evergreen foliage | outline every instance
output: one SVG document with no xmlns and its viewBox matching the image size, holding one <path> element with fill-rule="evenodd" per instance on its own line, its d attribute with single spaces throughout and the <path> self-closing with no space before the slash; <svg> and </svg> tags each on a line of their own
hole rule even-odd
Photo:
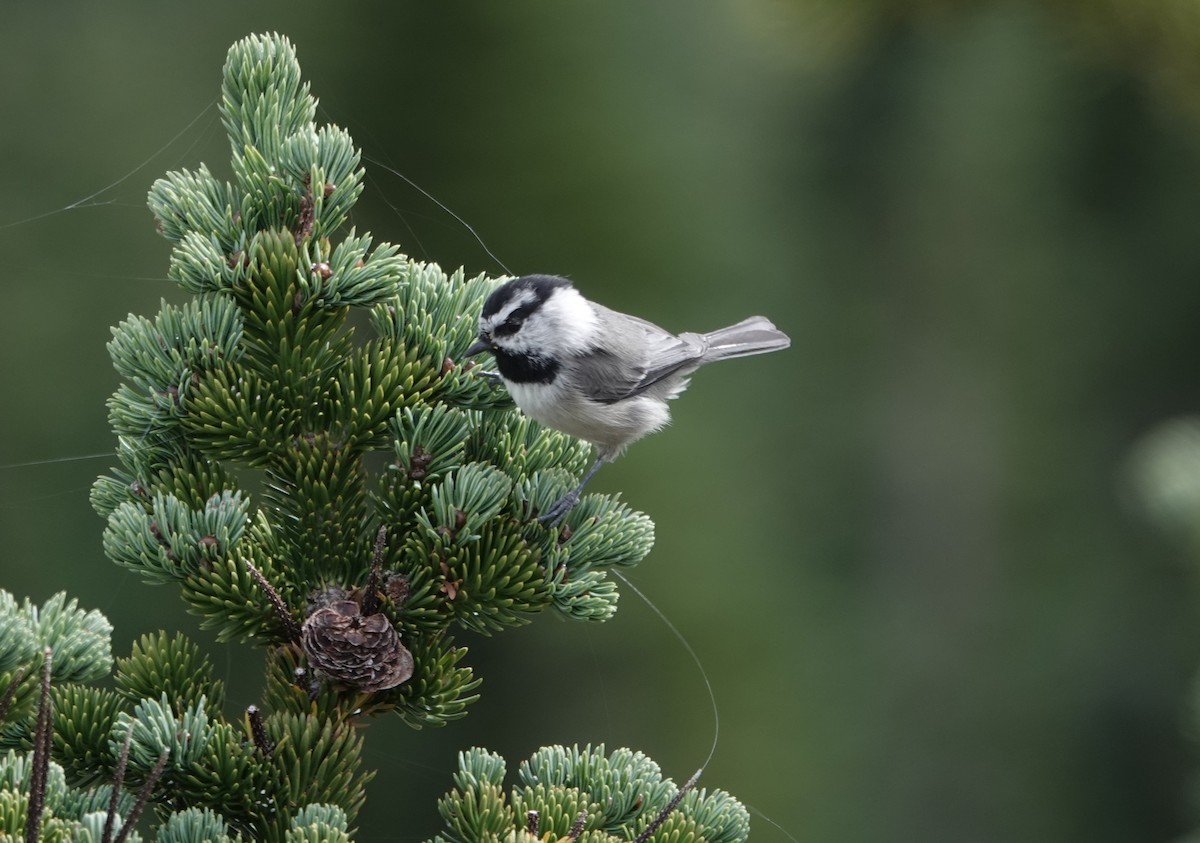
<svg viewBox="0 0 1200 843">
<path fill-rule="evenodd" d="M 593 843 L 627 841 L 659 843 L 680 840 L 709 843 L 738 843 L 748 838 L 749 822 L 746 808 L 724 791 L 705 792 L 679 787 L 663 777 L 657 764 L 643 754 L 622 749 L 606 756 L 604 747 L 544 747 L 519 765 L 516 785 L 505 791 L 506 762 L 501 756 L 478 748 L 459 754 L 459 769 L 453 776 L 455 787 L 439 801 L 439 810 L 447 826 L 447 835 L 435 837 L 430 843 L 496 840 L 522 841 L 576 839 Z"/>
<path fill-rule="evenodd" d="M 11 594 L 0 590 L 0 700 L 7 700 L 7 705 L 0 705 L 0 750 L 22 745 L 24 729 L 19 724 L 32 724 L 40 679 L 38 670 L 45 648 L 55 651 L 51 677 L 57 684 L 93 681 L 109 674 L 113 663 L 111 651 L 111 626 L 105 617 L 97 611 L 86 612 L 62 593 L 56 594 L 39 607 L 26 600 L 19 604 Z"/>
<path fill-rule="evenodd" d="M 654 541 L 650 519 L 607 497 L 589 495 L 554 529 L 538 524 L 535 514 L 572 485 L 589 460 L 586 446 L 521 417 L 491 380 L 456 359 L 471 341 L 482 300 L 497 282 L 408 260 L 395 247 L 353 232 L 333 242 L 363 187 L 358 151 L 343 129 L 314 126 L 316 108 L 287 39 L 275 35 L 245 38 L 229 51 L 220 110 L 232 147 L 232 181 L 221 181 L 206 167 L 166 174 L 150 189 L 149 206 L 172 249 L 169 277 L 194 298 L 147 318 L 131 315 L 115 329 L 108 350 L 123 381 L 109 403 L 119 466 L 93 486 L 92 505 L 106 520 L 104 553 L 151 585 L 172 585 L 218 639 L 265 644 L 263 704 L 232 720 L 223 711 L 224 690 L 198 646 L 181 635 L 145 634 L 116 665 L 112 690 L 90 685 L 114 670 L 108 621 L 58 594 L 39 608 L 0 591 L 0 779 L 0 834 L 105 843 L 128 832 L 146 804 L 155 811 L 157 843 L 252 840 L 327 843 L 349 842 L 371 773 L 362 767 L 363 718 L 390 710 L 415 729 L 462 718 L 481 685 L 454 633 L 493 634 L 548 611 L 567 619 L 603 621 L 614 614 L 618 595 L 609 570 L 639 563 Z M 518 787 L 503 793 L 504 760 L 479 749 L 468 753 L 441 810 L 456 840 L 522 839 L 536 810 L 542 833 L 575 839 L 737 841 L 745 838 L 744 810 L 723 793 L 680 792 L 638 753 L 552 747 L 520 765 Z"/>
<path fill-rule="evenodd" d="M 525 623 L 547 607 L 575 619 L 605 620 L 615 611 L 617 592 L 606 569 L 641 561 L 654 539 L 650 520 L 609 499 L 592 497 L 558 529 L 541 528 L 532 518 L 588 463 L 587 446 L 536 425 L 515 411 L 503 391 L 456 358 L 474 338 L 476 316 L 494 281 L 415 262 L 353 230 L 339 243 L 332 240 L 363 187 L 359 153 L 345 131 L 314 125 L 315 106 L 287 41 L 274 36 L 248 38 L 230 50 L 220 110 L 233 147 L 232 181 L 221 181 L 207 167 L 170 173 L 151 188 L 149 203 L 163 235 L 173 243 L 170 277 L 196 298 L 180 306 L 165 304 L 154 319 L 131 316 L 117 327 L 108 348 L 124 381 L 109 403 L 121 466 L 95 484 L 92 504 L 108 521 L 103 544 L 109 557 L 154 584 L 177 583 L 187 604 L 221 639 L 252 640 L 286 649 L 291 624 L 268 599 L 250 566 L 261 572 L 297 625 L 311 613 L 316 596 L 337 588 L 361 601 L 372 563 L 371 543 L 381 525 L 388 531 L 383 575 L 407 584 L 403 599 L 383 598 L 378 607 L 419 661 L 414 672 L 435 694 L 422 723 L 463 713 L 445 694 L 449 687 L 464 695 L 473 687 L 447 659 L 455 627 L 488 634 Z M 366 339 L 347 323 L 356 308 L 366 315 Z M 376 477 L 364 460 L 374 452 L 390 459 Z"/>
</svg>

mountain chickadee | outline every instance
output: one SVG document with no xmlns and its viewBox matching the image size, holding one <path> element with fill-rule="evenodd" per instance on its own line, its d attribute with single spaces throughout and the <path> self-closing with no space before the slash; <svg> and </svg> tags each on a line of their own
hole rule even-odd
<svg viewBox="0 0 1200 843">
<path fill-rule="evenodd" d="M 704 334 L 684 333 L 677 336 L 645 320 L 608 309 L 584 298 L 565 277 L 530 275 L 506 281 L 486 298 L 479 321 L 478 339 L 465 352 L 467 357 L 491 351 L 505 386 L 520 410 L 540 423 L 593 444 L 598 456 L 578 485 L 538 517 L 540 522 L 554 524 L 575 506 L 585 485 L 602 465 L 618 457 L 629 444 L 669 423 L 668 402 L 686 389 L 691 373 L 709 362 L 788 348 L 790 339 L 765 318 L 757 315 L 731 326 Z"/>
</svg>

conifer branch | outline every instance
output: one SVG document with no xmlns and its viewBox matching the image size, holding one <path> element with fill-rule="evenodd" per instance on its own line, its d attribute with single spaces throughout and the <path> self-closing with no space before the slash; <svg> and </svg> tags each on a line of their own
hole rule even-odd
<svg viewBox="0 0 1200 843">
<path fill-rule="evenodd" d="M 680 803 L 689 791 L 693 789 L 703 772 L 703 768 L 696 771 L 678 790 L 676 794 L 667 805 L 663 807 L 655 817 L 635 839 L 634 843 L 646 843 L 668 817 L 672 813 L 677 809 Z"/>
<path fill-rule="evenodd" d="M 162 776 L 167 764 L 170 754 L 170 747 L 164 747 L 161 751 L 155 764 L 151 770 L 138 794 L 134 804 L 113 843 L 123 843 L 135 827 L 153 791 Z"/>
<path fill-rule="evenodd" d="M 49 646 L 43 649 L 43 667 L 41 679 L 39 702 L 33 740 L 32 768 L 30 772 L 28 809 L 26 823 L 26 843 L 38 843 L 47 793 L 47 783 L 50 760 L 50 745 L 53 728 L 52 704 L 50 696 L 52 651 Z"/>
<path fill-rule="evenodd" d="M 284 631 L 285 640 L 290 643 L 299 643 L 301 636 L 301 631 L 290 610 L 278 592 L 252 562 L 247 559 L 243 562 L 263 593 L 271 604 Z"/>
<path fill-rule="evenodd" d="M 573 841 L 577 840 L 582 833 L 588 818 L 588 814 L 586 810 L 581 810 L 578 814 L 572 826 L 567 835 L 567 839 Z"/>
<path fill-rule="evenodd" d="M 249 723 L 253 742 L 256 747 L 264 756 L 269 757 L 274 753 L 275 745 L 267 734 L 261 711 L 257 705 L 251 705 L 246 708 L 246 713 Z"/>
<path fill-rule="evenodd" d="M 112 673 L 111 624 L 59 594 L 36 608 L 0 591 L 5 673 L 43 651 L 44 661 L 36 723 L 13 717 L 32 758 L 0 754 L 0 786 L 28 768 L 27 843 L 42 834 L 117 843 L 138 839 L 134 826 L 153 802 L 159 840 L 306 840 L 345 843 L 366 797 L 362 733 L 351 722 L 390 710 L 416 729 L 462 718 L 482 683 L 453 639 L 459 630 L 490 634 L 531 622 L 544 612 L 575 620 L 606 621 L 617 609 L 616 569 L 639 564 L 653 546 L 653 523 L 610 496 L 586 495 L 555 532 L 530 522 L 591 462 L 588 446 L 531 422 L 477 367 L 456 363 L 473 340 L 479 311 L 499 281 L 408 259 L 398 247 L 343 228 L 363 188 L 362 156 L 345 130 L 316 124 L 316 105 L 285 37 L 248 37 L 231 47 L 224 69 L 219 110 L 232 147 L 231 178 L 224 182 L 205 165 L 168 173 L 151 187 L 147 201 L 171 250 L 167 275 L 194 299 L 121 322 L 107 347 L 122 382 L 108 403 L 119 463 L 92 488 L 92 505 L 105 520 L 105 555 L 151 584 L 170 584 L 220 640 L 267 642 L 265 692 L 240 723 L 222 713 L 224 692 L 208 658 L 184 635 L 145 634 L 118 663 L 111 688 L 88 685 Z M 627 750 L 545 747 L 520 766 L 521 792 L 503 793 L 504 760 L 482 749 L 463 754 L 457 786 L 441 803 L 456 840 L 566 832 L 567 841 L 629 832 L 646 810 L 660 810 L 636 841 L 647 843 L 673 811 L 720 828 L 719 843 L 741 843 L 749 830 L 743 807 L 725 794 L 685 799 L 699 773 L 675 793 L 652 760 Z M 102 831 L 95 816 L 57 817 L 55 810 L 95 804 L 78 795 L 47 807 L 48 782 L 89 785 L 113 769 Z M 24 705 L 21 668 L 0 695 L 0 721 Z M 264 476 L 262 495 L 238 488 L 248 468 Z"/>
<path fill-rule="evenodd" d="M 379 597 L 382 580 L 381 576 L 383 556 L 386 548 L 387 534 L 387 526 L 381 526 L 377 532 L 372 557 L 372 563 L 362 602 L 362 614 L 366 616 L 373 615 L 378 611 L 380 602 Z"/>
<path fill-rule="evenodd" d="M 126 731 L 117 760 L 106 818 L 100 843 L 112 843 L 115 819 L 118 812 L 119 799 L 126 771 L 132 737 L 132 723 L 130 729 Z"/>
</svg>

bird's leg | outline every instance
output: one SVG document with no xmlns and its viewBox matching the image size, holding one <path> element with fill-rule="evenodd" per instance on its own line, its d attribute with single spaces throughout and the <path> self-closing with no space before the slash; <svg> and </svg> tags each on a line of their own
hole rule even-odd
<svg viewBox="0 0 1200 843">
<path fill-rule="evenodd" d="M 584 475 L 578 485 L 558 500 L 545 512 L 539 515 L 537 519 L 540 523 L 552 526 L 558 523 L 576 505 L 585 486 L 603 464 L 607 461 L 604 456 L 599 456 Z"/>
</svg>

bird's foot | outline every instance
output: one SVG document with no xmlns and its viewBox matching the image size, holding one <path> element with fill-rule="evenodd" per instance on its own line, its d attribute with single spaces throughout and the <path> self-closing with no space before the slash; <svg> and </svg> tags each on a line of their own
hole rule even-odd
<svg viewBox="0 0 1200 843">
<path fill-rule="evenodd" d="M 537 517 L 537 521 L 548 526 L 554 526 L 574 508 L 579 501 L 580 495 L 578 490 L 572 490 L 557 501 L 543 513 Z"/>
</svg>

